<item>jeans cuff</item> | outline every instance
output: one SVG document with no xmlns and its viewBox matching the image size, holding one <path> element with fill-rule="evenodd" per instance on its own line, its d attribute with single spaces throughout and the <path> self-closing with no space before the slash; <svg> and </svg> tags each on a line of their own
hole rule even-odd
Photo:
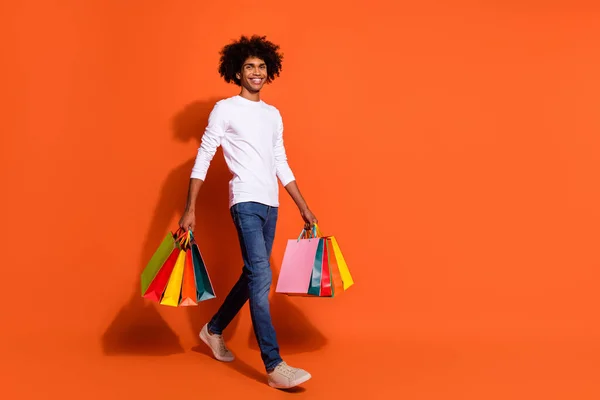
<svg viewBox="0 0 600 400">
<path fill-rule="evenodd" d="M 220 335 L 222 335 L 222 331 L 215 328 L 214 327 L 212 324 L 212 321 L 207 324 L 207 328 L 209 331 L 209 333 Z"/>
<path fill-rule="evenodd" d="M 275 369 L 283 360 L 280 358 L 271 362 L 267 365 L 265 366 L 266 371 L 269 372 Z"/>
</svg>

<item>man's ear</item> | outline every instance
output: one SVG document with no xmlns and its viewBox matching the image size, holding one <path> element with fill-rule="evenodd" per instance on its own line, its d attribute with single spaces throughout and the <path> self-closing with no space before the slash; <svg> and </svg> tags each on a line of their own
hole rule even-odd
<svg viewBox="0 0 600 400">
<path fill-rule="evenodd" d="M 237 73 L 236 76 L 238 80 L 241 80 L 241 74 L 239 73 Z"/>
</svg>

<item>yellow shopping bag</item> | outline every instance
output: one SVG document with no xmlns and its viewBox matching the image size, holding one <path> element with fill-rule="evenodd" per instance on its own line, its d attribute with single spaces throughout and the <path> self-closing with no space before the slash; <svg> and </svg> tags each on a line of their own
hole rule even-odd
<svg viewBox="0 0 600 400">
<path fill-rule="evenodd" d="M 339 272 L 343 283 L 343 289 L 346 290 L 354 284 L 353 279 L 351 275 L 343 255 L 335 237 L 331 236 L 330 238 Z"/>
<path fill-rule="evenodd" d="M 179 253 L 162 298 L 159 304 L 169 306 L 178 307 L 180 302 L 184 271 L 186 254 L 189 250 L 188 244 L 189 246 L 190 235 L 188 231 L 186 240 Z"/>
</svg>

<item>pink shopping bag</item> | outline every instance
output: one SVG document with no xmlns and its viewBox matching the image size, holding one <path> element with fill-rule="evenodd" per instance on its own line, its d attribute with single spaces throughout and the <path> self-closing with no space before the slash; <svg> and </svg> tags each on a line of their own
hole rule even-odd
<svg viewBox="0 0 600 400">
<path fill-rule="evenodd" d="M 282 263 L 276 288 L 276 292 L 280 293 L 295 294 L 307 294 L 310 285 L 311 275 L 320 238 L 312 238 L 306 239 L 290 239 L 287 244 Z"/>
</svg>

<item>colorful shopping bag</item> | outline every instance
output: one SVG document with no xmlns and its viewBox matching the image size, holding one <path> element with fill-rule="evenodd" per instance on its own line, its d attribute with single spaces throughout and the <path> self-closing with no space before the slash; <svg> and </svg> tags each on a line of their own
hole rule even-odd
<svg viewBox="0 0 600 400">
<path fill-rule="evenodd" d="M 162 298 L 159 304 L 175 307 L 179 305 L 180 301 L 184 268 L 185 264 L 186 252 L 184 248 L 179 253 L 174 267 L 171 273 Z"/>
<path fill-rule="evenodd" d="M 329 261 L 329 253 L 330 253 L 328 241 L 327 239 L 322 239 L 324 242 L 324 248 L 322 264 L 322 275 L 320 291 L 320 296 L 325 297 L 333 297 L 333 291 L 331 281 L 332 276 Z"/>
<path fill-rule="evenodd" d="M 332 297 L 348 289 L 354 283 L 343 255 L 335 237 L 322 235 L 318 227 L 315 223 L 310 231 L 303 230 L 297 240 L 289 240 L 285 251 L 276 291 L 290 295 L 316 297 Z"/>
<path fill-rule="evenodd" d="M 179 229 L 173 233 L 168 233 L 142 273 L 142 297 L 158 302 L 160 302 L 178 258 L 181 251 L 181 245 L 185 237 L 185 232 Z M 161 261 L 164 257 L 166 253 L 168 255 L 161 265 Z"/>
<path fill-rule="evenodd" d="M 181 297 L 182 283 L 185 264 L 186 252 L 189 252 L 189 245 L 191 232 L 187 231 L 183 236 L 180 243 L 178 243 L 180 250 L 174 266 L 169 277 L 168 281 L 161 299 L 159 304 L 175 307 L 179 305 Z"/>
<path fill-rule="evenodd" d="M 350 272 L 340 248 L 336 239 L 334 236 L 329 236 L 332 246 L 333 252 L 335 256 L 336 261 L 342 283 L 343 290 L 345 291 L 354 284 L 354 282 Z"/>
<path fill-rule="evenodd" d="M 313 261 L 313 267 L 311 272 L 311 276 L 310 283 L 307 293 L 314 296 L 320 296 L 321 292 L 322 268 L 323 262 L 324 246 L 325 240 L 319 237 L 318 242 L 317 250 L 315 257 Z"/>
<path fill-rule="evenodd" d="M 332 296 L 339 294 L 344 290 L 343 284 L 340 273 L 337 263 L 335 255 L 333 255 L 333 250 L 331 242 L 331 238 L 326 238 L 326 242 L 327 244 L 326 248 L 329 256 L 328 261 L 330 270 L 331 278 L 332 292 Z"/>
<path fill-rule="evenodd" d="M 192 233 L 191 238 L 191 251 L 193 263 L 196 288 L 196 301 L 199 302 L 211 299 L 216 297 L 212 283 L 198 245 Z"/>
<path fill-rule="evenodd" d="M 141 292 L 142 296 L 145 296 L 151 283 L 155 278 L 158 272 L 165 263 L 177 246 L 176 243 L 176 236 L 170 232 L 168 232 L 159 246 L 145 267 L 141 274 Z"/>
<path fill-rule="evenodd" d="M 180 306 L 193 306 L 197 305 L 197 298 L 196 283 L 194 269 L 192 251 L 186 251 L 185 256 L 185 263 L 183 277 L 183 281 L 182 285 Z"/>
<path fill-rule="evenodd" d="M 153 279 L 143 297 L 157 302 L 160 302 L 165 289 L 169 281 L 172 272 L 175 266 L 176 262 L 179 257 L 181 251 L 177 246 L 172 252 L 169 257 L 162 266 L 157 273 L 154 279 Z"/>
<path fill-rule="evenodd" d="M 302 239 L 303 232 L 298 239 L 292 239 L 288 240 L 282 263 L 276 288 L 276 292 L 281 293 L 303 295 L 307 295 L 312 281 L 311 277 L 316 258 L 318 248 L 320 240 L 316 238 L 306 238 Z"/>
<path fill-rule="evenodd" d="M 337 278 L 337 276 L 333 276 L 339 274 L 339 278 L 342 281 L 341 288 L 344 291 L 354 284 L 353 279 L 351 275 L 346 262 L 339 245 L 334 235 L 325 236 L 322 234 L 317 224 L 314 224 L 313 228 L 316 232 L 317 236 L 325 238 L 331 245 L 331 249 L 334 256 L 337 269 L 336 273 L 332 273 L 332 278 Z"/>
</svg>

